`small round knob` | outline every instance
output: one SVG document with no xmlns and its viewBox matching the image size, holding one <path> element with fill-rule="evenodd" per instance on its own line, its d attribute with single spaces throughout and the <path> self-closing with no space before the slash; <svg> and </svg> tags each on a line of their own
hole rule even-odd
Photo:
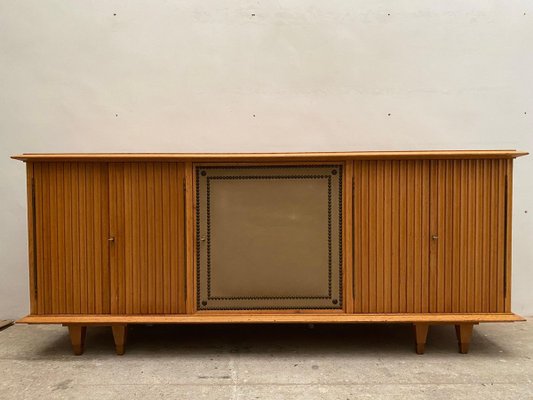
<svg viewBox="0 0 533 400">
<path fill-rule="evenodd" d="M 437 240 L 438 239 L 438 235 L 432 235 L 431 238 L 433 240 Z"/>
<path fill-rule="evenodd" d="M 115 237 L 109 237 L 108 240 L 108 242 L 114 242 L 115 241 Z"/>
</svg>

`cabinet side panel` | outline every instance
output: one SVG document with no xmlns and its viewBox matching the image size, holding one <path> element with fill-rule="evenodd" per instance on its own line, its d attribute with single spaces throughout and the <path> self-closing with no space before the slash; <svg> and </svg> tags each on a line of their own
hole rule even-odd
<svg viewBox="0 0 533 400">
<path fill-rule="evenodd" d="M 507 160 L 505 168 L 506 170 L 505 180 L 506 178 L 505 191 L 505 223 L 504 227 L 505 231 L 504 238 L 505 241 L 504 246 L 504 280 L 503 284 L 504 288 L 504 312 L 511 312 L 511 281 L 512 259 L 512 214 L 513 180 L 513 160 Z"/>
<path fill-rule="evenodd" d="M 366 313 L 385 313 L 428 312 L 429 308 L 429 224 L 430 172 L 429 161 L 424 160 L 402 161 L 390 161 L 360 161 L 354 163 L 354 242 L 355 312 Z"/>
<path fill-rule="evenodd" d="M 45 314 L 109 313 L 109 272 L 107 235 L 108 231 L 108 198 L 106 189 L 107 165 L 102 163 L 67 163 L 36 163 L 34 167 L 36 257 L 37 285 L 37 313 Z"/>
<path fill-rule="evenodd" d="M 28 256 L 29 274 L 30 308 L 31 314 L 38 314 L 37 293 L 38 293 L 37 276 L 37 262 L 36 239 L 36 232 L 37 228 L 36 223 L 36 219 L 34 181 L 34 164 L 30 162 L 26 164 L 27 182 L 27 215 L 28 237 Z"/>
<path fill-rule="evenodd" d="M 111 312 L 115 314 L 176 314 L 185 312 L 184 274 L 184 248 L 185 244 L 184 225 L 183 163 L 140 162 L 136 163 L 110 163 L 109 195 L 112 202 L 110 210 L 111 216 L 111 235 L 116 238 L 111 253 L 111 283 L 113 294 Z"/>
</svg>

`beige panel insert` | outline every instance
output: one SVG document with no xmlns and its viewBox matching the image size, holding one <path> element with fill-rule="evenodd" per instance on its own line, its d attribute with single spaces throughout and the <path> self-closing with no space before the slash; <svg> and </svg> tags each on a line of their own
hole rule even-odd
<svg viewBox="0 0 533 400">
<path fill-rule="evenodd" d="M 197 211 L 197 309 L 342 309 L 342 250 L 341 246 L 342 226 L 342 165 L 278 166 L 205 166 L 196 167 Z"/>
</svg>

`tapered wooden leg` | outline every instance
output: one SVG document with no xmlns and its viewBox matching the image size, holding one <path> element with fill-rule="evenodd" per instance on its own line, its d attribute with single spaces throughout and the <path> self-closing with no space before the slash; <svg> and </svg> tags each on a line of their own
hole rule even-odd
<svg viewBox="0 0 533 400">
<path fill-rule="evenodd" d="M 464 354 L 468 353 L 469 349 L 470 342 L 473 330 L 473 324 L 456 324 L 455 327 L 459 348 L 460 353 Z"/>
<path fill-rule="evenodd" d="M 72 348 L 75 355 L 79 355 L 83 354 L 85 345 L 86 330 L 86 326 L 72 325 L 68 325 L 69 332 Z"/>
<path fill-rule="evenodd" d="M 429 326 L 428 324 L 414 324 L 415 335 L 416 343 L 416 353 L 419 354 L 424 354 L 425 350 L 426 340 L 428 332 Z"/>
<path fill-rule="evenodd" d="M 127 336 L 127 325 L 114 325 L 113 324 L 112 329 L 115 345 L 116 354 L 119 355 L 123 355 L 125 352 L 125 347 Z"/>
</svg>

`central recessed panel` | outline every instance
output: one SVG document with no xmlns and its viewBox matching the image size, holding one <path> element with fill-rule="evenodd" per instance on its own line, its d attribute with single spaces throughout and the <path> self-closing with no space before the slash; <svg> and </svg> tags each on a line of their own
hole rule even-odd
<svg viewBox="0 0 533 400">
<path fill-rule="evenodd" d="M 197 309 L 286 309 L 341 308 L 342 266 L 341 262 L 342 198 L 342 165 L 328 165 L 324 166 L 223 167 L 198 166 L 196 170 L 197 208 Z"/>
</svg>

